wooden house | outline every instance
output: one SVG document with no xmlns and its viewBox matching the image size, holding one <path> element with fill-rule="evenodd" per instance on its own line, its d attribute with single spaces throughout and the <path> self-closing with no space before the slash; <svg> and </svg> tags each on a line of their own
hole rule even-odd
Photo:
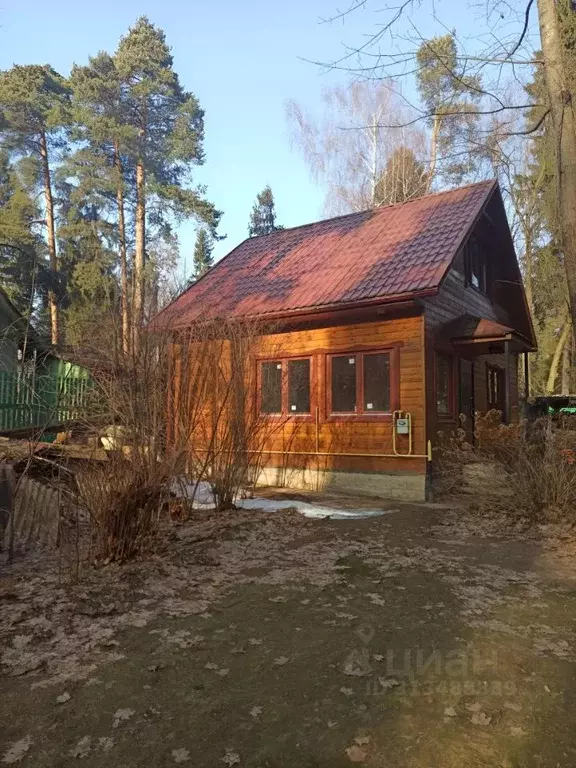
<svg viewBox="0 0 576 768">
<path fill-rule="evenodd" d="M 274 333 L 263 337 L 254 361 L 254 404 L 266 418 L 284 418 L 282 428 L 267 447 L 267 462 L 260 479 L 270 484 L 283 483 L 302 488 L 342 489 L 404 499 L 425 499 L 432 451 L 439 432 L 456 427 L 462 413 L 472 433 L 474 413 L 498 408 L 507 423 L 519 418 L 518 368 L 536 346 L 533 329 L 500 190 L 496 181 L 487 181 L 448 191 L 436 193 L 405 203 L 352 214 L 247 239 L 163 311 L 154 321 L 177 331 L 210 317 L 261 318 L 276 322 Z"/>
</svg>

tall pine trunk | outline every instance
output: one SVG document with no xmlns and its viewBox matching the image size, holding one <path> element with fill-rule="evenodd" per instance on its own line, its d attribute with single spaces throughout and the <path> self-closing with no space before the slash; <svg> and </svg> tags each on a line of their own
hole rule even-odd
<svg viewBox="0 0 576 768">
<path fill-rule="evenodd" d="M 40 151 L 43 175 L 46 216 L 48 249 L 49 253 L 51 277 L 51 286 L 48 292 L 52 344 L 57 344 L 59 340 L 59 324 L 57 298 L 54 287 L 57 281 L 58 268 L 55 227 L 54 207 L 52 193 L 51 178 L 46 135 L 43 130 L 40 135 Z"/>
<path fill-rule="evenodd" d="M 434 114 L 430 146 L 430 156 L 426 193 L 430 193 L 436 172 L 437 158 L 439 138 L 442 116 L 438 114 Z"/>
<path fill-rule="evenodd" d="M 123 183 L 123 169 L 118 142 L 116 142 L 114 148 L 114 163 L 118 174 L 117 185 L 117 197 L 118 223 L 120 258 L 121 305 L 122 333 L 122 345 L 124 354 L 128 354 L 130 350 L 130 321 L 128 287 L 126 234 Z"/>
<path fill-rule="evenodd" d="M 567 78 L 568 68 L 565 61 L 565 52 L 561 34 L 561 22 L 555 0 L 538 0 L 539 19 L 548 102 L 556 144 L 556 160 L 559 212 L 558 234 L 563 254 L 568 287 L 570 310 L 572 325 L 576 331 L 576 120 L 570 87 Z"/>
<path fill-rule="evenodd" d="M 143 160 L 139 158 L 136 167 L 136 205 L 135 228 L 135 247 L 133 281 L 133 320 L 134 344 L 136 349 L 143 318 L 145 267 L 145 172 Z"/>
</svg>

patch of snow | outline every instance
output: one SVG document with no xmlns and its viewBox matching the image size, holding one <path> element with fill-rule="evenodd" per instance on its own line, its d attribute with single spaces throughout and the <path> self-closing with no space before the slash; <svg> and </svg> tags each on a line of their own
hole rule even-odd
<svg viewBox="0 0 576 768">
<path fill-rule="evenodd" d="M 237 508 L 275 512 L 290 509 L 295 509 L 307 518 L 320 519 L 328 518 L 337 520 L 370 518 L 398 512 L 398 509 L 382 509 L 372 508 L 353 510 L 336 507 L 315 504 L 296 499 L 271 499 L 255 496 L 251 498 L 237 498 L 234 502 Z M 184 478 L 173 478 L 170 490 L 178 497 L 187 499 L 193 502 L 192 506 L 197 509 L 210 509 L 214 507 L 214 500 L 209 482 L 203 481 L 196 484 Z"/>
<path fill-rule="evenodd" d="M 237 507 L 245 509 L 257 509 L 265 511 L 274 512 L 290 509 L 295 509 L 301 514 L 308 518 L 315 519 L 321 519 L 328 518 L 336 520 L 361 519 L 381 516 L 399 511 L 395 509 L 390 510 L 378 509 L 364 509 L 352 510 L 313 504 L 304 501 L 293 499 L 269 499 L 258 497 L 250 499 L 238 499 L 235 503 Z"/>
</svg>

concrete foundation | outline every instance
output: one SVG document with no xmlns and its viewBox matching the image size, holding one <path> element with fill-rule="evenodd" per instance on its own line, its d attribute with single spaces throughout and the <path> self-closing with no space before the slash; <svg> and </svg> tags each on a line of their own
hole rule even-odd
<svg viewBox="0 0 576 768">
<path fill-rule="evenodd" d="M 397 472 L 366 473 L 298 468 L 266 467 L 259 473 L 256 483 L 260 485 L 277 486 L 302 490 L 335 491 L 362 494 L 405 501 L 426 501 L 426 475 L 421 473 Z"/>
</svg>

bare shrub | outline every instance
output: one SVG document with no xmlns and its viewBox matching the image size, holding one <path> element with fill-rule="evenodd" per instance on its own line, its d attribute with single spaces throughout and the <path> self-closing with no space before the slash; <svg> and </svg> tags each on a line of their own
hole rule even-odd
<svg viewBox="0 0 576 768">
<path fill-rule="evenodd" d="M 263 336 L 271 333 L 271 328 L 257 321 L 231 321 L 220 320 L 209 322 L 186 332 L 173 348 L 176 372 L 172 382 L 173 414 L 168 418 L 174 425 L 174 444 L 186 453 L 187 475 L 197 484 L 203 480 L 209 483 L 217 510 L 230 509 L 236 497 L 241 489 L 254 483 L 266 458 L 266 450 L 275 435 L 281 433 L 286 418 L 260 414 L 257 405 L 257 388 L 255 359 Z"/>
<path fill-rule="evenodd" d="M 254 482 L 265 456 L 264 450 L 271 435 L 282 428 L 282 418 L 263 417 L 258 411 L 256 402 L 255 359 L 262 334 L 269 330 L 259 323 L 211 320 L 175 333 L 156 328 L 141 335 L 137 351 L 127 354 L 119 353 L 115 345 L 91 356 L 90 367 L 99 396 L 100 410 L 96 417 L 108 451 L 108 461 L 86 467 L 77 473 L 76 486 L 82 504 L 88 511 L 93 525 L 97 559 L 102 562 L 127 560 L 151 545 L 160 530 L 163 510 L 170 509 L 180 486 L 185 487 L 184 499 L 178 502 L 178 518 L 187 518 L 192 512 L 197 491 L 201 484 L 209 484 L 217 511 L 231 508 L 240 489 Z"/>
<path fill-rule="evenodd" d="M 473 446 L 467 441 L 464 429 L 445 437 L 438 450 L 436 489 L 443 495 L 466 494 L 473 497 L 474 505 L 481 511 L 502 513 L 515 518 L 523 518 L 532 523 L 555 521 L 576 522 L 576 433 L 573 420 L 554 420 L 548 417 L 539 419 L 532 423 L 523 422 L 502 426 L 498 412 L 490 412 L 476 419 L 476 439 Z"/>
<path fill-rule="evenodd" d="M 103 564 L 114 561 L 124 562 L 150 546 L 157 531 L 167 486 L 166 464 L 158 462 L 153 473 L 144 463 L 120 456 L 114 456 L 111 460 L 94 465 L 79 472 L 77 478 L 77 489 L 80 500 L 90 516 L 95 547 L 95 559 Z"/>
</svg>

